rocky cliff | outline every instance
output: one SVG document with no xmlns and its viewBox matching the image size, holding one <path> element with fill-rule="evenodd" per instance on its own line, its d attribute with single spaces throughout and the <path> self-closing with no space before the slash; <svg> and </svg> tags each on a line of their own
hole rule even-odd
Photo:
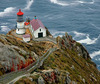
<svg viewBox="0 0 100 84">
<path fill-rule="evenodd" d="M 32 72 L 30 76 L 21 78 L 21 79 L 16 82 L 15 84 L 21 84 L 19 83 L 26 84 L 64 84 L 99 84 L 100 82 L 100 72 L 97 70 L 96 65 L 94 62 L 92 62 L 88 52 L 83 45 L 79 43 L 72 39 L 72 36 L 71 36 L 66 33 L 65 34 L 63 37 L 59 37 L 59 35 L 56 39 L 57 44 L 47 41 L 37 42 L 39 41 L 31 41 L 28 43 L 18 40 L 14 37 L 11 35 L 0 35 L 0 75 L 2 75 L 8 73 L 12 71 L 16 71 L 16 70 L 25 68 L 26 67 L 32 63 L 35 62 L 37 56 L 42 56 L 49 48 L 53 47 L 57 47 L 57 50 L 52 53 L 44 62 L 43 65 L 34 72 Z M 50 34 L 49 31 L 48 33 Z"/>
<path fill-rule="evenodd" d="M 26 43 L 23 41 L 18 40 L 14 37 L 11 35 L 0 35 L 0 75 L 2 75 L 9 72 L 16 71 L 22 69 L 26 67 L 32 63 L 35 62 L 37 56 L 40 56 L 44 54 L 50 47 L 51 46 L 53 46 L 53 44 L 51 44 L 48 42 L 49 43 L 45 42 L 39 42 L 31 41 L 30 43 Z M 45 46 L 49 44 L 50 44 L 49 46 Z"/>
</svg>

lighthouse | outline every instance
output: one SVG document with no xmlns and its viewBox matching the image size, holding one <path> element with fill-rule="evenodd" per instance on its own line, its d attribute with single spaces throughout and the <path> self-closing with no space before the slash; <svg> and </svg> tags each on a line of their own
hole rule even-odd
<svg viewBox="0 0 100 84">
<path fill-rule="evenodd" d="M 17 14 L 17 23 L 16 34 L 25 34 L 26 29 L 24 27 L 24 21 L 23 17 L 24 13 L 20 11 L 22 10 L 20 8 L 19 11 Z"/>
</svg>

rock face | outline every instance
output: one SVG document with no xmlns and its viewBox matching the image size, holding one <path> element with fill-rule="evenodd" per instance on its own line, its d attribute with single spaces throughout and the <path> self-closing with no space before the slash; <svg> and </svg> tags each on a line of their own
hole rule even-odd
<svg viewBox="0 0 100 84">
<path fill-rule="evenodd" d="M 10 70 L 11 70 L 11 68 L 13 65 L 14 64 L 17 69 L 17 65 L 18 65 L 20 60 L 22 60 L 25 64 L 25 58 L 18 54 L 18 52 L 14 50 L 11 46 L 7 45 L 5 45 L 0 42 L 0 61 L 1 65 L 5 68 L 5 71 Z"/>
<path fill-rule="evenodd" d="M 38 56 L 42 56 L 48 49 L 49 48 L 55 44 L 51 44 L 48 42 L 41 42 L 31 41 L 30 43 L 26 43 L 23 41 L 19 41 L 21 40 L 16 39 L 16 37 L 12 37 L 14 36 L 9 34 L 5 35 L 1 34 L 0 37 L 0 66 L 1 64 L 0 69 L 0 71 L 2 71 L 0 74 L 1 75 L 3 74 L 1 73 L 7 72 L 14 71 L 22 69 L 26 67 L 30 64 L 34 62 L 37 58 Z M 47 34 L 50 35 L 50 34 L 51 33 Z M 50 46 L 47 46 L 48 45 Z"/>
<path fill-rule="evenodd" d="M 86 59 L 90 59 L 89 53 L 87 51 L 84 46 L 72 39 L 72 36 L 68 35 L 69 34 L 65 33 L 65 36 L 61 37 L 57 37 L 57 41 L 60 48 L 65 49 L 75 49 L 79 56 L 81 56 Z"/>
<path fill-rule="evenodd" d="M 38 79 L 38 84 L 45 84 L 44 81 L 44 80 L 41 75 Z"/>
<path fill-rule="evenodd" d="M 18 44 L 16 39 L 11 36 L 7 35 L 8 36 L 4 35 L 0 35 L 0 66 L 1 64 L 0 71 L 1 71 L 0 75 L 4 74 L 4 72 L 16 71 L 23 68 L 27 66 L 28 63 L 35 61 L 35 59 L 37 55 L 32 51 L 30 51 L 30 52 L 24 49 L 24 46 L 23 48 L 21 47 L 22 45 L 20 41 L 17 41 L 20 43 Z M 24 42 L 23 44 L 25 44 Z M 20 46 L 17 46 L 18 45 Z"/>
<path fill-rule="evenodd" d="M 87 51 L 84 46 L 78 43 L 76 43 L 77 47 L 77 51 L 79 54 L 80 55 L 84 58 L 86 59 L 90 58 L 88 59 L 91 59 L 88 52 Z"/>
<path fill-rule="evenodd" d="M 44 27 L 46 28 L 46 34 L 48 36 L 52 36 L 48 29 L 47 28 L 48 27 Z"/>
</svg>

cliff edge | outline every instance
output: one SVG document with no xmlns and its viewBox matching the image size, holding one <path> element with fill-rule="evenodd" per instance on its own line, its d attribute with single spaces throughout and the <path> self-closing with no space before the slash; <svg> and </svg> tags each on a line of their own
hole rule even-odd
<svg viewBox="0 0 100 84">
<path fill-rule="evenodd" d="M 26 43 L 17 39 L 11 35 L 10 34 L 4 35 L 0 35 L 0 75 L 2 75 L 14 71 L 23 69 L 28 66 L 32 63 L 36 61 L 38 55 L 38 57 L 40 57 L 47 52 L 48 49 L 55 47 L 58 49 L 49 55 L 49 56 L 43 63 L 39 68 L 32 72 L 30 76 L 19 79 L 15 84 L 21 84 L 19 83 L 26 84 L 65 84 L 99 84 L 100 82 L 100 72 L 97 70 L 96 65 L 94 62 L 92 62 L 88 52 L 83 45 L 79 43 L 72 39 L 72 36 L 71 36 L 66 33 L 65 34 L 64 36 L 55 38 L 57 43 L 56 45 L 55 43 L 48 41 L 31 41 L 28 43 Z M 50 34 L 49 31 L 48 33 Z M 49 37 L 52 38 L 54 37 Z"/>
</svg>

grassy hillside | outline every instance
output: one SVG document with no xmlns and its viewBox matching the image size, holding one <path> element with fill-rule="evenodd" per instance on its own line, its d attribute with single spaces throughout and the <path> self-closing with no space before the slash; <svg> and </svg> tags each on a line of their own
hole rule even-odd
<svg viewBox="0 0 100 84">
<path fill-rule="evenodd" d="M 66 35 L 61 38 L 62 37 L 57 37 L 57 45 L 55 45 L 57 48 L 57 50 L 50 55 L 44 62 L 42 66 L 43 67 L 41 67 L 31 74 L 33 75 L 25 78 L 23 78 L 21 79 L 14 84 L 21 84 L 19 83 L 26 84 L 24 83 L 29 84 L 37 84 L 37 83 L 42 84 L 43 80 L 45 84 L 100 84 L 100 72 L 97 70 L 96 65 L 94 62 L 92 62 L 88 52 L 85 48 L 84 46 L 79 43 L 78 43 L 72 39 L 71 35 L 70 37 L 67 33 L 64 34 Z M 39 83 L 39 77 L 41 77 L 41 75 L 43 79 L 42 79 L 41 83 Z M 51 44 L 50 42 L 49 46 Z M 32 80 L 29 79 L 31 78 Z M 53 78 L 54 76 L 54 80 Z"/>
</svg>

